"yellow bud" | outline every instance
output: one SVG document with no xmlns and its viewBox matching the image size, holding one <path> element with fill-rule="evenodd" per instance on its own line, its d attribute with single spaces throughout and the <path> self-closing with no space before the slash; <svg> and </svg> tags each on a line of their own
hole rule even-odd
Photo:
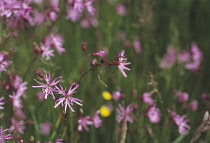
<svg viewBox="0 0 210 143">
<path fill-rule="evenodd" d="M 107 91 L 103 91 L 105 92 L 102 92 L 102 97 L 106 100 L 111 100 L 112 99 L 112 95 Z"/>
<path fill-rule="evenodd" d="M 109 108 L 108 107 L 103 105 L 102 107 L 101 105 L 100 112 L 101 116 L 106 117 L 110 116 L 111 112 Z"/>
</svg>

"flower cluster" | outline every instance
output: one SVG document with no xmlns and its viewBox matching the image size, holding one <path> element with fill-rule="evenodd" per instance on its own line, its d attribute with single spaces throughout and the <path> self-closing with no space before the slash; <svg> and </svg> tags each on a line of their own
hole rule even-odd
<svg viewBox="0 0 210 143">
<path fill-rule="evenodd" d="M 50 73 L 48 73 L 44 75 L 41 71 L 37 70 L 33 70 L 39 75 L 39 77 L 45 81 L 44 83 L 39 82 L 38 80 L 34 79 L 38 84 L 41 84 L 38 86 L 31 86 L 34 88 L 42 88 L 42 93 L 46 94 L 45 95 L 45 99 L 47 99 L 48 95 L 50 95 L 52 96 L 54 100 L 56 100 L 54 107 L 55 108 L 59 105 L 61 104 L 62 108 L 64 105 L 64 112 L 65 114 L 68 106 L 72 112 L 75 112 L 72 107 L 73 104 L 75 103 L 81 106 L 82 106 L 81 102 L 82 102 L 80 99 L 71 97 L 70 95 L 74 94 L 77 91 L 75 91 L 79 86 L 78 84 L 74 83 L 71 84 L 69 89 L 67 92 L 59 83 L 59 87 L 58 84 L 62 78 L 62 76 L 60 76 L 56 78 L 51 81 L 51 77 Z M 63 96 L 59 98 L 55 98 L 54 93 L 58 94 Z"/>
<path fill-rule="evenodd" d="M 187 131 L 191 128 L 189 127 L 191 126 L 187 125 L 187 122 L 189 122 L 188 118 L 186 121 L 185 119 L 186 115 L 182 115 L 182 116 L 179 115 L 175 112 L 173 110 L 169 110 L 170 114 L 171 112 L 171 117 L 173 120 L 176 126 L 178 126 L 178 129 L 180 134 L 185 134 L 189 132 Z"/>
<path fill-rule="evenodd" d="M 54 54 L 54 50 L 50 47 L 54 47 L 59 54 L 63 54 L 61 53 L 65 52 L 65 50 L 62 46 L 63 44 L 63 40 L 61 36 L 61 35 L 56 34 L 52 33 L 50 35 L 43 38 L 43 42 L 40 43 L 40 47 L 36 46 L 38 45 L 34 46 L 34 52 L 38 54 L 41 53 L 43 58 L 46 58 L 44 59 L 49 60 L 51 56 L 55 56 Z"/>
<path fill-rule="evenodd" d="M 146 92 L 144 93 L 143 94 L 143 95 L 138 98 L 143 101 L 145 103 L 149 104 L 149 106 L 147 108 L 147 114 L 146 114 L 149 119 L 150 122 L 153 123 L 157 123 L 161 120 L 160 119 L 161 114 L 159 109 L 157 108 L 155 103 L 152 97 L 152 93 Z"/>
<path fill-rule="evenodd" d="M 84 117 L 79 117 L 78 124 L 78 131 L 82 131 L 83 127 L 86 131 L 89 131 L 89 129 L 87 125 L 93 125 L 97 128 L 99 128 L 101 126 L 102 122 L 102 121 L 99 116 L 100 111 L 98 109 L 93 117 L 88 116 Z"/>
<path fill-rule="evenodd" d="M 87 1 L 81 0 L 68 0 L 67 10 L 67 14 L 66 19 L 69 19 L 74 22 L 78 21 L 81 17 L 85 10 L 91 15 L 94 15 L 95 13 L 95 9 L 92 4 L 94 0 L 85 0 Z"/>
<path fill-rule="evenodd" d="M 189 70 L 193 71 L 197 71 L 200 67 L 201 62 L 202 58 L 202 54 L 200 50 L 196 44 L 197 43 L 192 43 L 189 51 L 185 51 L 185 50 L 180 52 L 179 54 L 176 50 L 176 49 L 173 48 L 169 48 L 168 47 L 167 52 L 162 59 L 160 64 L 161 68 L 167 68 L 172 66 L 178 61 L 184 64 L 184 67 Z"/>
<path fill-rule="evenodd" d="M 32 16 L 31 16 L 34 11 L 32 7 L 29 6 L 30 2 L 31 1 L 25 1 L 27 0 L 22 1 L 14 0 L 10 1 L 6 0 L 1 0 L 0 3 L 0 15 L 1 17 L 5 17 L 7 19 L 4 19 L 8 24 L 10 27 L 17 28 L 21 28 L 25 26 L 28 22 L 30 25 L 34 25 L 35 24 L 33 20 Z"/>
</svg>

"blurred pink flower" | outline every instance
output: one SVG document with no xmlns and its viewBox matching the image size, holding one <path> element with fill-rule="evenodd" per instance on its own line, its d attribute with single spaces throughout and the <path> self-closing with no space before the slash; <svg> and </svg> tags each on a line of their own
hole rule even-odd
<svg viewBox="0 0 210 143">
<path fill-rule="evenodd" d="M 190 62 L 186 63 L 185 68 L 190 70 L 195 71 L 199 69 L 202 58 L 202 54 L 200 50 L 197 46 L 196 43 L 192 43 L 191 46 L 191 50 L 190 48 L 192 56 L 191 58 L 192 60 Z"/>
<path fill-rule="evenodd" d="M 178 100 L 180 103 L 184 103 L 184 102 L 188 101 L 189 97 L 188 93 L 185 92 L 175 91 L 174 92 L 178 98 Z"/>
<path fill-rule="evenodd" d="M 80 117 L 80 119 L 78 121 L 78 131 L 82 131 L 82 127 L 83 128 L 87 131 L 89 131 L 89 129 L 87 125 L 91 125 L 94 123 L 91 121 L 91 117 L 89 116 L 85 116 L 87 117 Z"/>
<path fill-rule="evenodd" d="M 47 97 L 49 94 L 52 95 L 53 99 L 55 99 L 53 91 L 55 91 L 54 86 L 59 83 L 62 77 L 63 76 L 60 76 L 56 78 L 52 81 L 51 82 L 51 77 L 50 73 L 46 73 L 48 74 L 44 75 L 43 79 L 44 79 L 46 83 L 41 83 L 35 79 L 34 80 L 39 84 L 41 85 L 37 86 L 32 86 L 33 88 L 37 88 L 41 87 L 42 89 L 42 91 L 45 95 L 45 99 L 47 99 Z"/>
<path fill-rule="evenodd" d="M 92 53 L 92 56 L 98 56 L 103 57 L 105 55 L 105 51 L 100 51 L 96 53 Z"/>
<path fill-rule="evenodd" d="M 125 109 L 124 105 L 120 104 L 118 104 L 119 108 L 120 109 L 116 109 L 116 110 L 119 114 L 116 119 L 117 119 L 118 123 L 119 123 L 124 119 L 128 120 L 127 121 L 132 123 L 133 121 L 133 117 L 130 116 L 131 112 L 132 114 L 133 108 L 133 104 L 129 104 Z"/>
<path fill-rule="evenodd" d="M 12 63 L 12 61 L 4 61 L 7 59 L 8 55 L 4 54 L 4 52 L 0 52 L 0 72 L 5 71 L 6 71 L 6 67 Z"/>
<path fill-rule="evenodd" d="M 45 94 L 41 91 L 37 93 L 37 94 L 39 101 L 43 101 L 44 97 L 45 99 Z"/>
<path fill-rule="evenodd" d="M 122 4 L 118 4 L 116 7 L 116 11 L 119 15 L 124 16 L 126 13 L 126 7 Z"/>
<path fill-rule="evenodd" d="M 74 104 L 72 103 L 75 103 L 81 106 L 83 105 L 79 102 L 83 102 L 80 99 L 71 97 L 69 96 L 77 91 L 75 91 L 79 86 L 79 85 L 75 83 L 72 83 L 70 86 L 70 87 L 67 93 L 66 91 L 60 84 L 60 88 L 59 88 L 56 86 L 57 91 L 56 89 L 57 94 L 60 94 L 64 96 L 64 97 L 57 99 L 54 107 L 55 109 L 60 103 L 63 107 L 64 104 L 65 106 L 64 112 L 66 113 L 67 107 L 68 106 L 72 112 L 75 112 L 71 106 Z"/>
<path fill-rule="evenodd" d="M 21 94 L 14 92 L 13 91 L 12 95 L 9 95 L 9 96 L 12 100 L 13 104 L 13 108 L 16 109 L 22 108 L 23 106 L 21 104 L 22 102 L 20 98 L 21 96 Z"/>
<path fill-rule="evenodd" d="M 173 66 L 176 62 L 177 57 L 176 56 L 176 49 L 172 48 L 168 48 L 167 51 L 167 52 L 163 57 L 161 61 L 161 65 L 160 63 L 161 68 L 167 68 Z"/>
<path fill-rule="evenodd" d="M 8 129 L 2 130 L 2 128 L 0 125 L 0 143 L 5 143 L 5 139 L 7 139 L 11 140 L 12 138 L 11 134 L 4 135 L 6 134 L 4 133 L 10 129 Z"/>
<path fill-rule="evenodd" d="M 55 47 L 58 53 L 61 54 L 61 53 L 66 51 L 65 50 L 62 46 L 63 44 L 63 39 L 61 35 L 56 34 L 52 33 L 50 36 L 51 40 L 51 46 Z"/>
<path fill-rule="evenodd" d="M 63 143 L 64 139 L 57 139 L 55 143 Z"/>
<path fill-rule="evenodd" d="M 150 122 L 154 123 L 158 123 L 160 120 L 160 114 L 161 116 L 160 111 L 158 108 L 157 109 L 155 105 L 152 106 L 151 105 L 148 111 L 147 115 L 150 121 Z"/>
<path fill-rule="evenodd" d="M 198 101 L 197 100 L 193 100 L 190 104 L 190 108 L 192 111 L 196 111 L 198 107 Z"/>
<path fill-rule="evenodd" d="M 100 111 L 98 109 L 93 117 L 93 123 L 96 128 L 99 128 L 101 126 L 102 122 L 102 121 L 99 116 Z"/>
<path fill-rule="evenodd" d="M 50 49 L 50 46 L 49 46 L 45 44 L 41 43 L 40 48 L 42 52 L 42 56 L 44 59 L 44 56 L 46 60 L 49 60 L 51 56 L 56 56 L 54 54 L 54 50 Z"/>
<path fill-rule="evenodd" d="M 187 63 L 190 59 L 190 53 L 187 51 L 182 51 L 178 56 L 179 60 L 184 63 Z"/>
<path fill-rule="evenodd" d="M 1 97 L 0 100 L 0 109 L 4 109 L 5 108 L 1 106 L 5 104 L 4 101 L 3 103 L 4 97 Z"/>
<path fill-rule="evenodd" d="M 188 133 L 188 131 L 190 128 L 190 126 L 185 123 L 189 122 L 188 118 L 187 120 L 185 120 L 183 119 L 187 116 L 186 115 L 182 115 L 182 116 L 176 114 L 174 111 L 170 110 L 169 112 L 171 113 L 171 116 L 174 122 L 178 127 L 180 129 L 178 129 L 180 134 L 184 134 Z"/>
<path fill-rule="evenodd" d="M 49 134 L 51 126 L 50 122 L 44 122 L 46 123 L 41 123 L 39 124 L 40 128 L 40 132 L 42 135 L 46 135 Z"/>
<path fill-rule="evenodd" d="M 140 53 L 141 51 L 141 47 L 140 40 L 136 39 L 133 41 L 133 46 L 136 53 Z"/>
<path fill-rule="evenodd" d="M 140 98 L 144 101 L 143 102 L 150 104 L 148 105 L 153 105 L 154 103 L 153 99 L 151 98 L 152 94 L 150 93 L 143 93 L 142 97 Z"/>
<path fill-rule="evenodd" d="M 120 91 L 114 91 L 112 94 L 112 98 L 117 101 L 122 97 L 122 93 L 121 95 Z"/>
<path fill-rule="evenodd" d="M 124 66 L 127 65 L 131 64 L 131 62 L 127 62 L 127 58 L 124 58 L 124 52 L 126 51 L 122 50 L 118 55 L 118 60 L 119 64 L 118 62 L 118 67 L 120 71 L 126 79 L 127 76 L 125 72 L 123 71 L 125 70 L 131 70 L 128 68 Z"/>
<path fill-rule="evenodd" d="M 25 132 L 23 130 L 25 129 L 24 122 L 23 120 L 19 121 L 17 121 L 13 118 L 11 118 L 11 122 L 12 124 L 9 129 L 9 133 L 10 132 L 14 131 L 19 133 L 22 134 Z"/>
</svg>

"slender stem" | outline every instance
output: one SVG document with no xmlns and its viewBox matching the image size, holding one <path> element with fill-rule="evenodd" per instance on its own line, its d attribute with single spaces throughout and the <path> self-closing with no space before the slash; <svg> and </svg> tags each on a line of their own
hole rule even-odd
<svg viewBox="0 0 210 143">
<path fill-rule="evenodd" d="M 79 84 L 84 76 L 90 71 L 96 68 L 97 67 L 93 67 L 89 69 L 85 72 L 83 73 L 82 74 L 78 82 L 78 84 Z"/>
<path fill-rule="evenodd" d="M 121 131 L 121 135 L 119 143 L 125 143 L 127 131 L 127 121 L 125 117 L 122 122 Z"/>
</svg>

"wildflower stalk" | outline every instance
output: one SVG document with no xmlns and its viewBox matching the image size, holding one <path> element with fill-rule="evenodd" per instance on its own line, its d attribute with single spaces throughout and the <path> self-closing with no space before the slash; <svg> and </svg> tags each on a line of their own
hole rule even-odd
<svg viewBox="0 0 210 143">
<path fill-rule="evenodd" d="M 209 127 L 210 123 L 210 118 L 209 113 L 210 112 L 206 111 L 204 116 L 203 121 L 201 124 L 196 130 L 190 142 L 190 143 L 194 143 L 198 138 L 199 140 L 199 136 L 200 137 L 202 132 L 204 132 L 208 130 L 210 130 L 210 125 Z"/>
<path fill-rule="evenodd" d="M 121 135 L 119 143 L 125 143 L 127 131 L 127 120 L 128 119 L 124 118 L 121 125 Z"/>
</svg>

